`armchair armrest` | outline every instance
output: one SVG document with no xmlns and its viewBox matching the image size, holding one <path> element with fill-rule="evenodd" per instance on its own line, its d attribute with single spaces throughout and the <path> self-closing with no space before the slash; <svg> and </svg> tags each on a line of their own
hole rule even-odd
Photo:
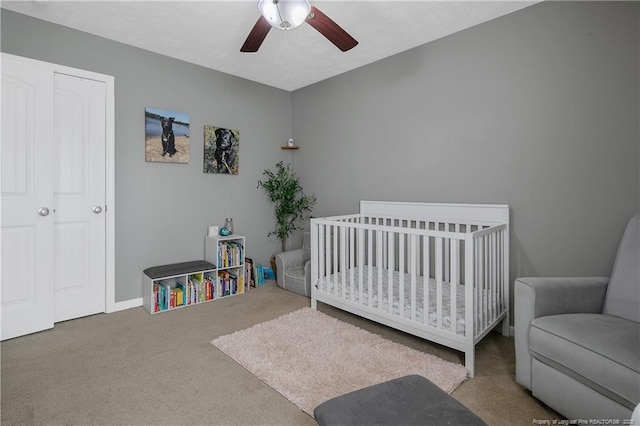
<svg viewBox="0 0 640 426">
<path fill-rule="evenodd" d="M 539 317 L 550 315 L 573 313 L 601 313 L 609 280 L 608 277 L 545 277 L 541 278 L 517 278 L 514 287 L 514 332 L 516 363 L 516 381 L 529 389 L 531 388 L 531 356 L 529 350 L 529 327 L 532 320 Z"/>
<path fill-rule="evenodd" d="M 542 316 L 571 313 L 601 313 L 609 278 L 605 277 L 554 277 L 528 278 L 517 278 L 515 283 L 516 301 L 517 305 L 516 310 L 523 309 L 531 312 L 529 322 L 533 319 Z"/>
</svg>

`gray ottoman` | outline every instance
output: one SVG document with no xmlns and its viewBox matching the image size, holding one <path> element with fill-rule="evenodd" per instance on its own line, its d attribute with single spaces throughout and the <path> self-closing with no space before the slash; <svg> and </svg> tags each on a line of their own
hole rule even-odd
<svg viewBox="0 0 640 426">
<path fill-rule="evenodd" d="M 465 425 L 487 425 L 484 421 L 452 397 L 424 377 L 417 375 L 409 375 L 352 392 L 329 400 L 321 404 L 314 409 L 314 416 L 319 425 Z"/>
</svg>

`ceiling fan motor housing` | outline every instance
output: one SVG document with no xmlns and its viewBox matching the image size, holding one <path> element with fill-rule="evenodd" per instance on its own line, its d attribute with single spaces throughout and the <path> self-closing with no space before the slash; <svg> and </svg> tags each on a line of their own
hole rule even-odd
<svg viewBox="0 0 640 426">
<path fill-rule="evenodd" d="M 259 12 L 269 23 L 272 27 L 283 30 L 287 30 L 296 28 L 304 23 L 311 11 L 311 7 L 308 0 L 259 0 L 258 5 Z"/>
<path fill-rule="evenodd" d="M 341 50 L 345 52 L 356 46 L 358 42 L 342 28 L 330 18 L 315 7 L 311 7 L 309 0 L 258 0 L 258 9 L 260 16 L 249 34 L 240 50 L 242 52 L 257 52 L 271 28 L 286 30 L 295 28 L 306 22 Z"/>
</svg>

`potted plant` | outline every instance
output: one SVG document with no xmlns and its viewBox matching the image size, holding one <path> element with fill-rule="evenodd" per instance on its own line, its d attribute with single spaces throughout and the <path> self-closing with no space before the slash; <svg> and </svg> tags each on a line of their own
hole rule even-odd
<svg viewBox="0 0 640 426">
<path fill-rule="evenodd" d="M 258 188 L 264 188 L 269 199 L 274 203 L 276 222 L 276 229 L 268 234 L 268 236 L 275 235 L 281 240 L 281 247 L 282 251 L 286 251 L 286 240 L 294 231 L 304 229 L 298 224 L 299 220 L 308 218 L 312 208 L 316 201 L 315 195 L 305 195 L 301 186 L 298 177 L 290 168 L 290 164 L 285 164 L 281 161 L 276 164 L 277 169 L 274 171 L 267 169 L 262 172 L 266 179 L 258 181 Z"/>
</svg>

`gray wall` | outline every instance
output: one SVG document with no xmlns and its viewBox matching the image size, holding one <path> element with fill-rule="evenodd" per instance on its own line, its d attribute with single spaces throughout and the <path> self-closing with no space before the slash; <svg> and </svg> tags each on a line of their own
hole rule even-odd
<svg viewBox="0 0 640 426">
<path fill-rule="evenodd" d="M 299 165 L 306 188 L 318 196 L 316 212 L 317 216 L 357 212 L 360 199 L 476 203 L 505 203 L 511 206 L 511 278 L 528 275 L 609 275 L 626 221 L 639 209 L 639 8 L 637 3 L 545 2 L 297 91 L 293 93 L 293 135 L 301 145 Z"/>
<path fill-rule="evenodd" d="M 639 208 L 640 186 L 639 119 L 640 75 L 639 7 L 638 3 L 545 2 L 309 87 L 289 93 L 2 10 L 2 51 L 116 76 L 116 301 L 140 297 L 140 274 L 143 267 L 203 257 L 202 238 L 208 224 L 220 224 L 226 216 L 233 216 L 238 231 L 247 235 L 248 253 L 265 264 L 280 244 L 266 235 L 273 226 L 272 209 L 264 194 L 255 188 L 263 170 L 291 157 L 277 147 L 292 134 L 300 146 L 295 167 L 306 190 L 318 197 L 315 216 L 355 212 L 361 199 L 478 203 L 507 203 L 512 207 L 511 275 L 609 275 L 625 221 Z M 144 107 L 162 107 L 191 113 L 191 162 L 187 165 L 144 163 Z M 202 127 L 205 123 L 240 129 L 240 173 L 237 177 L 202 174 Z"/>
<path fill-rule="evenodd" d="M 271 205 L 263 191 L 256 188 L 264 168 L 272 168 L 278 160 L 289 159 L 279 148 L 291 135 L 291 94 L 245 80 L 18 14 L 2 9 L 2 51 L 23 56 L 115 76 L 116 250 L 116 302 L 141 297 L 141 275 L 144 268 L 156 265 L 204 258 L 204 238 L 208 225 L 222 225 L 226 217 L 233 217 L 236 231 L 247 236 L 247 254 L 267 265 L 270 255 L 278 251 L 280 244 L 275 237 L 267 238 L 268 231 L 275 227 Z M 144 110 L 148 106 L 190 113 L 190 164 L 145 163 L 144 138 Z M 240 130 L 240 152 L 239 175 L 203 174 L 203 125 L 212 125 Z"/>
</svg>

